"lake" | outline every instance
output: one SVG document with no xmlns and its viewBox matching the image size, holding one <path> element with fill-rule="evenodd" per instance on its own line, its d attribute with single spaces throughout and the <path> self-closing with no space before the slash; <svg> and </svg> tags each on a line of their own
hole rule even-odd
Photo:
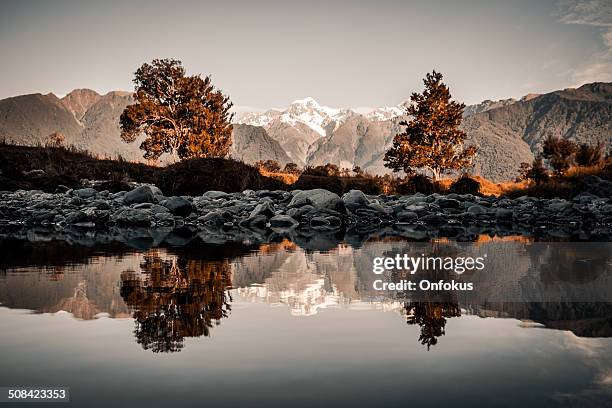
<svg viewBox="0 0 612 408">
<path fill-rule="evenodd" d="M 418 243 L 395 238 L 318 245 L 316 240 L 296 243 L 283 237 L 265 244 L 233 243 L 208 244 L 195 239 L 180 245 L 138 246 L 112 242 L 87 246 L 49 239 L 42 242 L 12 239 L 0 239 L 0 347 L 3 363 L 0 372 L 0 386 L 67 386 L 73 406 L 307 406 L 330 405 L 379 406 L 560 406 L 609 406 L 612 402 L 612 244 L 608 242 L 542 242 L 518 236 L 499 237 L 480 236 L 472 243 L 443 238 Z M 396 259 L 404 254 L 415 258 L 482 259 L 484 268 L 459 271 L 421 268 L 413 273 L 396 265 L 379 273 L 372 272 L 377 258 Z M 419 287 L 423 280 L 432 283 L 447 282 L 470 283 L 473 290 Z M 377 290 L 383 283 L 415 281 L 416 290 Z"/>
</svg>

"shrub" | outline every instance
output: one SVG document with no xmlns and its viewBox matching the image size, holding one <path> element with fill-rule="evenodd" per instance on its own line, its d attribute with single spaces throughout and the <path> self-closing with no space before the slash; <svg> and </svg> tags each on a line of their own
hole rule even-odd
<svg viewBox="0 0 612 408">
<path fill-rule="evenodd" d="M 283 170 L 284 172 L 289 174 L 298 175 L 300 174 L 300 170 L 297 164 L 292 162 L 286 164 Z"/>
<path fill-rule="evenodd" d="M 481 184 L 476 180 L 468 175 L 462 175 L 461 177 L 452 183 L 449 189 L 450 192 L 460 194 L 464 194 L 481 195 Z"/>
<path fill-rule="evenodd" d="M 311 166 L 305 167 L 303 174 L 313 176 L 331 176 L 335 177 L 340 176 L 340 170 L 338 166 L 330 163 L 323 166 L 309 167 Z"/>
<path fill-rule="evenodd" d="M 578 166 L 595 166 L 601 164 L 603 160 L 603 154 L 604 148 L 603 144 L 599 143 L 595 146 L 591 146 L 587 144 L 582 144 L 579 146 L 575 155 L 575 161 Z"/>
<path fill-rule="evenodd" d="M 557 175 L 561 175 L 574 164 L 575 155 L 578 150 L 577 144 L 569 140 L 560 138 L 555 138 L 550 136 L 544 141 L 542 153 L 543 158 L 547 159 L 553 169 Z"/>
<path fill-rule="evenodd" d="M 278 162 L 274 160 L 269 159 L 267 160 L 262 160 L 255 163 L 255 167 L 259 168 L 257 169 L 262 169 L 269 172 L 279 172 L 281 168 L 279 163 Z"/>
<path fill-rule="evenodd" d="M 425 175 L 421 174 L 415 174 L 410 176 L 404 181 L 397 184 L 396 189 L 397 193 L 405 195 L 410 194 L 414 194 L 418 192 L 428 195 L 433 193 L 436 189 L 434 183 L 430 178 Z"/>
<path fill-rule="evenodd" d="M 549 175 L 548 171 L 543 164 L 542 156 L 538 155 L 534 160 L 530 168 L 526 170 L 524 177 L 525 177 L 525 180 L 530 180 L 536 183 L 536 184 L 540 184 L 548 180 L 550 176 Z"/>
</svg>

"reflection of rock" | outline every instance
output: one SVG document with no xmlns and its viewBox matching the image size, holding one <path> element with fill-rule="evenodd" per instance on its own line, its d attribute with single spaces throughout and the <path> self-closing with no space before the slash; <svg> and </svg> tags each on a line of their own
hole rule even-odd
<svg viewBox="0 0 612 408">
<path fill-rule="evenodd" d="M 221 319 L 228 316 L 231 309 L 229 296 L 226 291 L 231 285 L 231 273 L 228 261 L 211 261 L 165 256 L 154 250 L 145 254 L 140 273 L 125 271 L 121 277 L 121 294 L 125 301 L 134 311 L 133 316 L 136 322 L 135 337 L 144 349 L 151 349 L 155 352 L 171 352 L 180 351 L 185 337 L 209 336 L 213 323 L 219 324 Z"/>
</svg>

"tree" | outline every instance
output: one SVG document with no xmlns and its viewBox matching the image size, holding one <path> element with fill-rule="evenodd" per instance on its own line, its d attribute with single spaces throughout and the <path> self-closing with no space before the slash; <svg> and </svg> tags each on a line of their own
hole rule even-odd
<svg viewBox="0 0 612 408">
<path fill-rule="evenodd" d="M 591 146 L 585 143 L 579 146 L 575 155 L 575 161 L 578 166 L 595 166 L 600 164 L 603 160 L 604 154 L 604 148 L 603 144 L 599 143 L 595 146 Z"/>
<path fill-rule="evenodd" d="M 209 76 L 202 78 L 198 75 L 186 76 L 185 71 L 180 61 L 172 59 L 154 59 L 151 64 L 145 63 L 134 74 L 135 91 L 134 96 L 136 103 L 126 107 L 120 118 L 121 136 L 124 141 L 133 142 L 141 133 L 147 136 L 140 146 L 146 159 L 158 159 L 163 153 L 169 153 L 177 159 L 204 157 L 223 157 L 227 155 L 231 146 L 232 127 L 231 122 L 233 116 L 230 112 L 232 105 L 228 98 L 213 86 Z"/>
<path fill-rule="evenodd" d="M 530 164 L 526 162 L 522 162 L 520 165 L 519 169 L 519 173 L 516 179 L 516 183 L 517 182 L 525 181 L 529 179 L 528 175 L 530 170 L 531 170 L 531 166 Z"/>
<path fill-rule="evenodd" d="M 569 140 L 550 136 L 546 138 L 543 144 L 542 156 L 547 160 L 557 175 L 561 175 L 570 168 L 573 163 L 574 163 L 575 155 L 578 150 L 577 144 Z"/>
<path fill-rule="evenodd" d="M 525 180 L 531 180 L 537 184 L 540 184 L 544 182 L 549 179 L 549 175 L 548 171 L 544 165 L 543 160 L 541 154 L 535 157 L 530 169 L 525 172 Z"/>
<path fill-rule="evenodd" d="M 387 152 L 384 159 L 385 166 L 395 171 L 403 171 L 409 174 L 419 169 L 425 169 L 431 173 L 434 180 L 438 179 L 443 172 L 450 170 L 458 170 L 471 165 L 473 156 L 478 152 L 475 146 L 464 147 L 464 142 L 467 136 L 459 127 L 465 105 L 461 103 L 451 100 L 449 89 L 442 81 L 442 75 L 434 70 L 426 75 L 424 81 L 425 89 L 423 93 L 413 93 L 411 97 L 411 104 L 406 106 L 406 114 L 412 118 L 408 121 L 403 121 L 399 124 L 406 127 L 403 133 L 397 134 L 394 138 L 392 147 Z"/>
</svg>

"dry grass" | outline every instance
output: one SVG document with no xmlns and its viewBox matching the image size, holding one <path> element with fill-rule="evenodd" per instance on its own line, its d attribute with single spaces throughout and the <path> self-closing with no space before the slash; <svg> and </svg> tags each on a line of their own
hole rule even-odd
<svg viewBox="0 0 612 408">
<path fill-rule="evenodd" d="M 271 172 L 265 169 L 260 167 L 258 169 L 261 175 L 267 177 L 272 178 L 278 180 L 287 185 L 291 185 L 297 182 L 298 178 L 299 178 L 299 174 L 294 174 L 282 172 Z"/>
</svg>

